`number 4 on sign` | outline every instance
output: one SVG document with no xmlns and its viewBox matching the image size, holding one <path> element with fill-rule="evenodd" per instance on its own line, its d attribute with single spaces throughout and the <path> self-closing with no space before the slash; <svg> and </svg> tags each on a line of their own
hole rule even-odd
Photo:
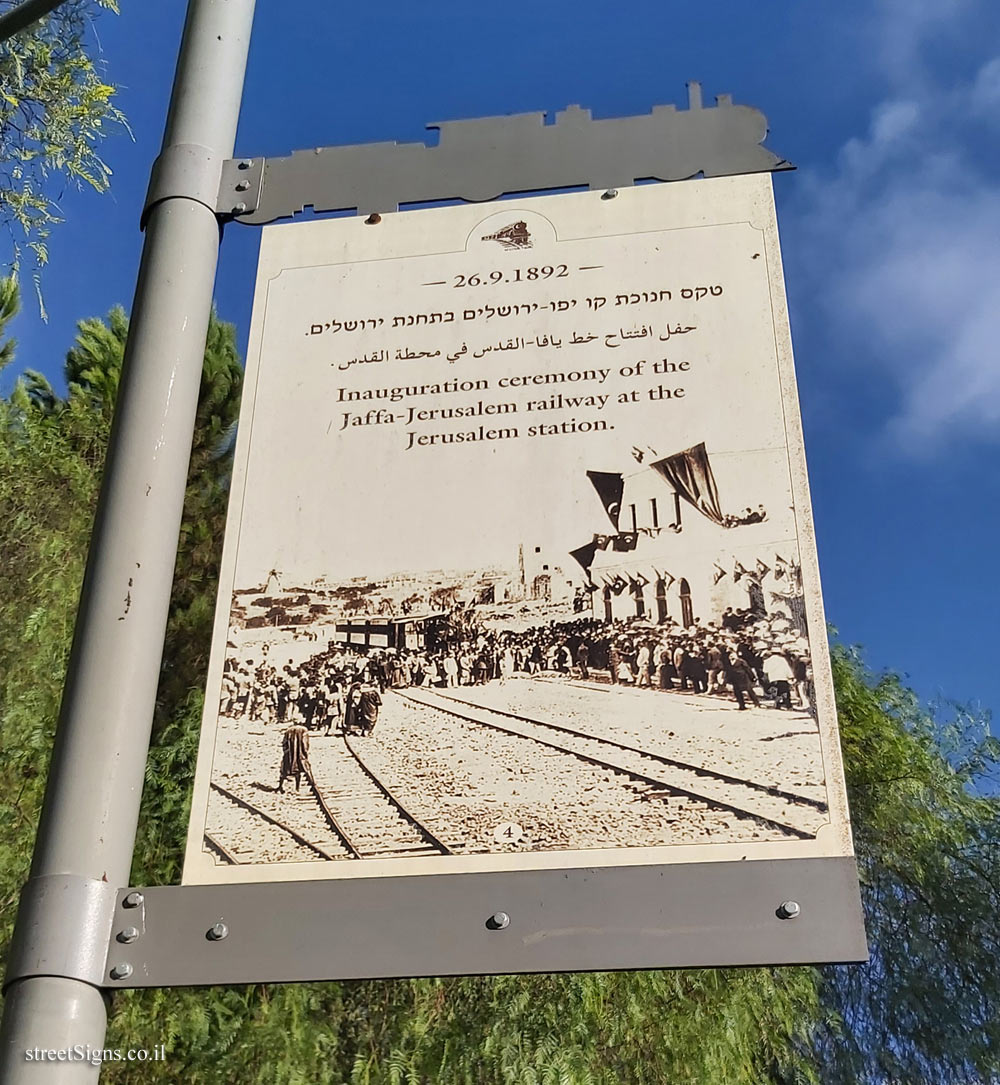
<svg viewBox="0 0 1000 1085">
<path fill-rule="evenodd" d="M 515 844 L 521 841 L 523 834 L 522 827 L 516 823 L 511 822 L 502 824 L 495 829 L 493 834 L 495 842 L 499 844 Z"/>
</svg>

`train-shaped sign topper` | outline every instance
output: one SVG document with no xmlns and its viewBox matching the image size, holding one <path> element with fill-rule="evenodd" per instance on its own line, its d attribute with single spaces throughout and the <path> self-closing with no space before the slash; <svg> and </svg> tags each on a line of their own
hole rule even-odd
<svg viewBox="0 0 1000 1085">
<path fill-rule="evenodd" d="M 532 247 L 532 243 L 527 225 L 524 221 L 519 221 L 509 225 L 494 233 L 482 236 L 481 241 L 496 241 L 506 249 L 524 249 Z"/>
</svg>

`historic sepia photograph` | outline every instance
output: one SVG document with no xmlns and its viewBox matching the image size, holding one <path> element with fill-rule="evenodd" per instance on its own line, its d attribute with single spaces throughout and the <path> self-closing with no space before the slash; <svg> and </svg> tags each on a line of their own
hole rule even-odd
<svg viewBox="0 0 1000 1085">
<path fill-rule="evenodd" d="M 773 330 L 757 313 L 770 295 L 759 230 L 726 223 L 722 240 L 736 255 L 695 290 L 669 286 L 705 246 L 705 230 L 675 231 L 666 257 L 659 234 L 643 235 L 660 290 L 635 290 L 620 240 L 588 238 L 578 255 L 531 206 L 461 228 L 477 261 L 532 260 L 486 280 L 496 292 L 530 283 L 516 307 L 489 300 L 452 321 L 416 322 L 422 291 L 476 289 L 479 274 L 434 272 L 403 258 L 376 268 L 381 279 L 410 276 L 385 307 L 361 309 L 371 296 L 371 265 L 332 266 L 328 275 L 368 318 L 316 321 L 293 267 L 261 271 L 269 324 L 259 326 L 260 354 L 238 454 L 220 602 L 185 880 L 213 880 L 249 868 L 275 878 L 458 870 L 783 854 L 844 852 L 838 761 L 830 759 L 831 703 L 821 608 L 809 595 L 814 556 L 800 526 L 808 521 Z M 535 308 L 561 267 L 581 279 L 578 297 Z M 292 350 L 316 363 L 295 381 L 275 359 Z M 502 336 L 477 324 L 499 314 L 512 318 Z"/>
</svg>

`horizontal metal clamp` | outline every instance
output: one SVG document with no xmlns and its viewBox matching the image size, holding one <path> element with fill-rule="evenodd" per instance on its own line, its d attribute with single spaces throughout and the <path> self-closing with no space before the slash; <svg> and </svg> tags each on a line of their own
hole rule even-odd
<svg viewBox="0 0 1000 1085">
<path fill-rule="evenodd" d="M 115 911 L 117 888 L 110 883 L 72 875 L 48 875 L 30 879 L 22 889 L 18 919 L 10 949 L 4 987 L 17 980 L 32 976 L 56 976 L 79 980 L 99 987 L 105 983 L 105 968 Z"/>
<path fill-rule="evenodd" d="M 175 144 L 164 149 L 154 163 L 140 221 L 140 227 L 144 229 L 152 208 L 159 203 L 170 198 L 184 198 L 197 201 L 215 213 L 223 164 L 223 159 L 210 148 L 195 144 Z"/>
</svg>

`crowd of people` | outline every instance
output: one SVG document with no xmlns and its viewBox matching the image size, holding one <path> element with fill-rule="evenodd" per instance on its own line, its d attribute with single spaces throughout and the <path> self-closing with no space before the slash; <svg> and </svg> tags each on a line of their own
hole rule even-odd
<svg viewBox="0 0 1000 1085">
<path fill-rule="evenodd" d="M 728 608 L 719 623 L 703 624 L 697 619 L 687 628 L 671 621 L 655 624 L 634 618 L 605 623 L 589 617 L 530 629 L 521 634 L 506 634 L 507 645 L 515 654 L 515 670 L 552 672 L 627 686 L 731 697 L 743 711 L 748 700 L 756 706 L 812 711 L 814 698 L 807 643 L 783 614 L 767 615 Z"/>
<path fill-rule="evenodd" d="M 322 729 L 327 736 L 333 732 L 370 734 L 378 720 L 383 684 L 376 679 L 375 658 L 349 649 L 332 656 L 327 652 L 318 653 L 297 667 L 289 663 L 279 668 L 269 662 L 265 651 L 259 661 L 248 657 L 244 662 L 227 659 L 223 675 L 220 715 L 232 718 L 247 718 L 251 721 L 304 726 L 308 732 Z"/>
<path fill-rule="evenodd" d="M 520 630 L 469 631 L 465 637 L 425 650 L 396 650 L 333 643 L 301 664 L 274 665 L 263 651 L 260 659 L 226 660 L 220 709 L 221 715 L 306 728 L 307 732 L 370 734 L 377 723 L 382 694 L 388 689 L 413 687 L 450 688 L 506 681 L 518 675 L 544 675 L 734 700 L 741 711 L 752 705 L 812 711 L 814 699 L 807 643 L 786 616 L 728 609 L 717 623 L 680 625 L 669 620 L 660 625 L 634 618 L 605 622 L 589 616 Z"/>
<path fill-rule="evenodd" d="M 813 712 L 814 697 L 807 643 L 786 616 L 728 609 L 718 623 L 656 624 L 636 618 L 606 622 L 590 617 L 540 625 L 521 631 L 471 631 L 464 638 L 426 650 L 400 650 L 332 644 L 299 664 L 275 665 L 262 645 L 259 658 L 227 659 L 223 676 L 220 716 L 276 724 L 283 730 L 279 791 L 287 778 L 294 778 L 298 789 L 302 773 L 308 768 L 309 733 L 370 735 L 376 726 L 385 690 L 411 687 L 452 688 L 507 681 L 519 675 L 540 675 L 734 700 L 741 711 L 752 705 Z"/>
</svg>

